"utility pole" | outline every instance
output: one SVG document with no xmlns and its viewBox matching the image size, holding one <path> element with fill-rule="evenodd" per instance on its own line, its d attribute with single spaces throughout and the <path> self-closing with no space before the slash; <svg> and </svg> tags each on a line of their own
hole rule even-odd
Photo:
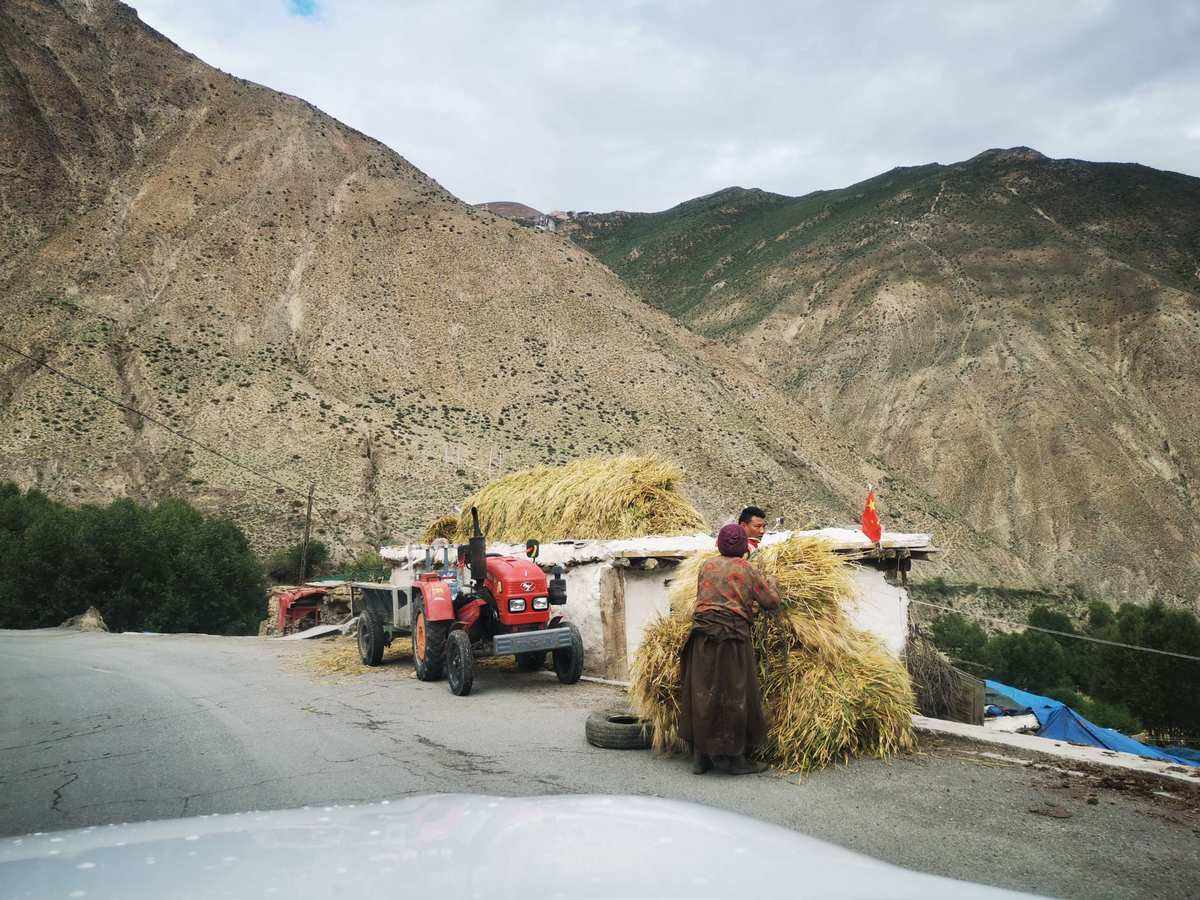
<svg viewBox="0 0 1200 900">
<path fill-rule="evenodd" d="M 306 582 L 306 576 L 310 534 L 312 507 L 315 488 L 315 483 L 310 482 L 307 500 L 307 508 L 302 549 L 302 553 L 299 577 L 301 583 Z"/>
</svg>

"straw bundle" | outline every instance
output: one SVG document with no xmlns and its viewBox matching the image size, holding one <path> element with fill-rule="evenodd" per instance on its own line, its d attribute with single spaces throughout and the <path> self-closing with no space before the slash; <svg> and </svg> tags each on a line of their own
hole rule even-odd
<svg viewBox="0 0 1200 900">
<path fill-rule="evenodd" d="M 446 514 L 434 520 L 425 530 L 422 536 L 422 542 L 429 545 L 439 538 L 451 541 L 456 540 L 459 524 L 459 517 L 453 514 Z"/>
<path fill-rule="evenodd" d="M 914 691 L 917 709 L 923 716 L 977 724 L 983 719 L 983 685 L 978 679 L 954 666 L 946 655 L 942 653 L 919 628 L 910 627 L 905 652 L 905 662 Z"/>
<path fill-rule="evenodd" d="M 756 552 L 753 563 L 778 581 L 783 602 L 779 615 L 758 617 L 752 632 L 770 731 L 759 755 L 777 767 L 789 771 L 809 771 L 858 755 L 885 757 L 913 748 L 911 717 L 914 712 L 912 691 L 905 668 L 879 645 L 873 636 L 852 627 L 839 604 L 853 590 L 845 563 L 820 540 L 798 537 Z M 698 554 L 680 566 L 671 594 L 671 613 L 649 626 L 634 663 L 631 695 L 635 709 L 654 725 L 654 747 L 666 753 L 679 749 L 679 712 L 680 654 L 689 635 L 699 567 L 712 553 Z"/>
<path fill-rule="evenodd" d="M 544 467 L 513 473 L 490 483 L 464 503 L 456 538 L 465 541 L 471 531 L 470 507 L 477 507 L 482 528 L 490 540 L 519 542 L 531 537 L 546 541 L 565 538 L 604 539 L 691 533 L 707 529 L 701 516 L 676 488 L 684 473 L 679 468 L 656 456 L 620 456 L 583 459 L 558 467 Z"/>
</svg>

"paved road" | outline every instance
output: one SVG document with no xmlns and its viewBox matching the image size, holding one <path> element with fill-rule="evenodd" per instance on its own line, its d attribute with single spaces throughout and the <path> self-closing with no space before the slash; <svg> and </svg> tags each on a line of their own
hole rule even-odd
<svg viewBox="0 0 1200 900">
<path fill-rule="evenodd" d="M 0 631 L 0 836 L 122 821 L 391 798 L 420 791 L 525 794 L 577 792 L 649 794 L 704 803 L 753 815 L 912 868 L 1014 888 L 1071 896 L 1195 896 L 1200 879 L 1200 818 L 1196 794 L 1180 800 L 1106 787 L 1095 778 L 1069 776 L 981 756 L 971 745 L 927 741 L 920 754 L 888 763 L 868 760 L 805 778 L 692 776 L 685 761 L 657 759 L 648 753 L 601 751 L 586 745 L 581 727 L 588 711 L 617 701 L 617 691 L 601 684 L 561 687 L 552 676 L 483 669 L 470 698 L 453 698 L 443 684 L 418 683 L 402 663 L 350 678 L 317 677 L 302 665 L 313 645 L 240 638 L 90 634 L 53 630 L 34 632 Z M 1071 814 L 1067 819 L 1029 813 L 1052 805 Z"/>
</svg>

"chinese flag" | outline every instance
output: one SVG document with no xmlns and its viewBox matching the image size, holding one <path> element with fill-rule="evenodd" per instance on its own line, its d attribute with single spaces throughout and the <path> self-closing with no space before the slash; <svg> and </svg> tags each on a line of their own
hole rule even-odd
<svg viewBox="0 0 1200 900">
<path fill-rule="evenodd" d="M 875 494 L 873 490 L 868 493 L 864 510 L 862 515 L 861 530 L 872 542 L 879 543 L 882 536 L 882 527 L 877 512 Z"/>
</svg>

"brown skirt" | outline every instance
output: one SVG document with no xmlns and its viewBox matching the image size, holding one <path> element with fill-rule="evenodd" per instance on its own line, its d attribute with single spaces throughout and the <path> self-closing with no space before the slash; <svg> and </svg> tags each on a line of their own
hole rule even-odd
<svg viewBox="0 0 1200 900">
<path fill-rule="evenodd" d="M 765 741 L 767 727 L 757 675 L 756 657 L 748 635 L 733 636 L 729 631 L 706 628 L 697 622 L 681 654 L 681 701 L 680 734 L 692 747 L 693 751 L 709 755 L 732 756 L 751 753 Z"/>
</svg>

